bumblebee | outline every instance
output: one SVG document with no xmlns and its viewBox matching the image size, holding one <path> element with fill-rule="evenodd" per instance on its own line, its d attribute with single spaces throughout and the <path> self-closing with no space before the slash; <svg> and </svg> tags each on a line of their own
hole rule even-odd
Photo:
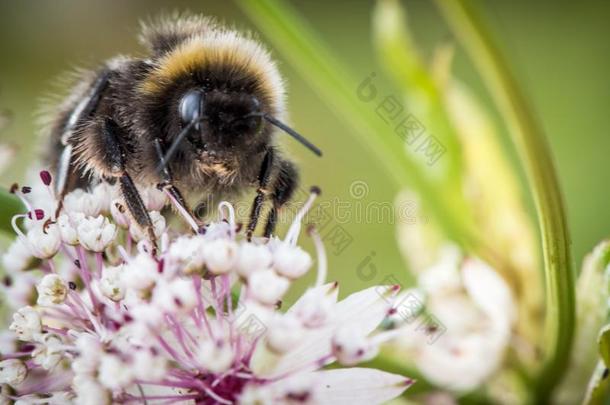
<svg viewBox="0 0 610 405">
<path fill-rule="evenodd" d="M 101 181 L 117 183 L 131 216 L 155 244 L 152 223 L 137 187 L 156 186 L 166 191 L 181 212 L 191 213 L 185 195 L 196 193 L 225 197 L 237 194 L 249 188 L 256 188 L 247 230 L 248 239 L 252 236 L 266 201 L 271 201 L 264 233 L 267 237 L 274 231 L 279 209 L 290 200 L 298 181 L 298 171 L 293 163 L 281 155 L 275 143 L 275 134 L 281 129 L 321 157 L 321 151 L 284 123 L 284 85 L 275 63 L 266 49 L 255 39 L 224 27 L 211 18 L 192 16 L 171 16 L 143 25 L 140 40 L 149 53 L 143 58 L 120 57 L 109 60 L 96 70 L 84 72 L 54 117 L 50 128 L 52 144 L 49 163 L 56 173 L 55 190 L 60 199 L 76 187 L 84 188 Z"/>
</svg>

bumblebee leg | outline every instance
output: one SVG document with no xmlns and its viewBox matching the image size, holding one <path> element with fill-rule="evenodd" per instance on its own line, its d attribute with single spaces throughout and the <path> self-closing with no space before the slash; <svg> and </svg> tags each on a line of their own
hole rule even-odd
<svg viewBox="0 0 610 405">
<path fill-rule="evenodd" d="M 124 159 L 125 154 L 122 146 L 119 140 L 121 138 L 119 134 L 121 130 L 117 124 L 110 118 L 106 118 L 102 123 L 101 132 L 106 151 L 107 163 L 110 173 L 119 180 L 120 191 L 125 201 L 127 207 L 132 217 L 140 227 L 146 231 L 150 242 L 152 246 L 152 255 L 156 254 L 157 245 L 152 222 L 141 197 L 132 179 L 126 170 Z"/>
<path fill-rule="evenodd" d="M 93 84 L 89 92 L 76 106 L 67 119 L 61 138 L 61 142 L 64 147 L 59 159 L 56 172 L 55 183 L 55 193 L 58 199 L 58 205 L 56 211 L 56 218 L 62 209 L 64 195 L 67 193 L 72 164 L 72 153 L 73 147 L 70 142 L 76 128 L 84 121 L 92 117 L 107 86 L 111 72 L 110 68 L 102 70 Z"/>
<path fill-rule="evenodd" d="M 264 237 L 269 237 L 274 231 L 276 226 L 278 214 L 278 210 L 290 200 L 298 184 L 298 173 L 296 168 L 290 161 L 281 161 L 279 165 L 279 173 L 273 186 L 273 192 L 271 196 L 273 204 L 272 208 L 270 209 L 264 233 Z"/>
<path fill-rule="evenodd" d="M 141 197 L 130 176 L 125 171 L 119 178 L 121 192 L 132 217 L 141 228 L 146 230 L 149 239 L 153 248 L 153 255 L 156 254 L 156 239 L 152 222 Z"/>
<path fill-rule="evenodd" d="M 267 193 L 272 171 L 274 158 L 274 153 L 272 149 L 269 149 L 266 154 L 263 160 L 258 178 L 259 186 L 257 190 L 257 194 L 253 201 L 249 222 L 246 234 L 248 240 L 251 240 L 254 231 L 257 225 L 261 210 L 263 204 Z"/>
<path fill-rule="evenodd" d="M 186 215 L 187 215 L 199 226 L 200 224 L 195 221 L 193 214 L 185 199 L 180 191 L 173 183 L 173 179 L 168 165 L 164 163 L 164 151 L 160 139 L 154 138 L 154 144 L 155 150 L 160 163 L 163 168 L 161 172 L 162 182 L 157 186 L 161 189 L 166 189 L 172 198 L 180 207 L 179 209 Z"/>
</svg>

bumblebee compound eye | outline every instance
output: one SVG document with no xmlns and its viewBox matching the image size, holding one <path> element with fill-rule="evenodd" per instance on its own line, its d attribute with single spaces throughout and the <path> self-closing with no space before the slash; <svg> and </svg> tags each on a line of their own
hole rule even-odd
<svg viewBox="0 0 610 405">
<path fill-rule="evenodd" d="M 202 118 L 204 110 L 204 95 L 202 90 L 189 90 L 182 98 L 179 105 L 179 112 L 181 121 L 184 127 L 185 126 L 194 121 Z M 196 128 L 200 125 L 196 124 Z"/>
</svg>

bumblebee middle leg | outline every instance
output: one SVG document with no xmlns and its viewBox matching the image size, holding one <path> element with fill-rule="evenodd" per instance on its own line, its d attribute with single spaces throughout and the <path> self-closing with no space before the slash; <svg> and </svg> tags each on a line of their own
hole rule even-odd
<svg viewBox="0 0 610 405">
<path fill-rule="evenodd" d="M 279 172 L 273 185 L 273 191 L 271 194 L 271 199 L 273 204 L 269 212 L 264 234 L 265 237 L 270 237 L 274 231 L 277 223 L 278 211 L 284 205 L 291 199 L 298 184 L 298 172 L 294 164 L 288 161 L 280 161 L 278 165 L 279 167 Z"/>
<path fill-rule="evenodd" d="M 156 254 L 157 245 L 153 225 L 144 203 L 131 177 L 127 172 L 124 160 L 125 152 L 123 147 L 120 142 L 122 129 L 110 118 L 106 118 L 102 123 L 101 134 L 106 151 L 106 155 L 108 159 L 107 163 L 112 177 L 118 178 L 120 190 L 126 204 L 128 210 L 133 218 L 140 227 L 146 231 L 153 250 L 152 254 Z"/>
<path fill-rule="evenodd" d="M 263 161 L 258 178 L 259 186 L 257 190 L 257 194 L 253 201 L 249 222 L 246 233 L 248 240 L 251 240 L 254 231 L 258 223 L 263 203 L 268 192 L 268 187 L 271 179 L 271 175 L 274 163 L 274 151 L 270 148 L 263 159 Z"/>
</svg>

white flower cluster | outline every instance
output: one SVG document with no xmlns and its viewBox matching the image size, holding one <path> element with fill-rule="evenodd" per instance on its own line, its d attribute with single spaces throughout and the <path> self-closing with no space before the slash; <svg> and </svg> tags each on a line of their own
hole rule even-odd
<svg viewBox="0 0 610 405">
<path fill-rule="evenodd" d="M 475 258 L 464 258 L 458 249 L 447 245 L 442 251 L 440 259 L 418 276 L 418 286 L 403 303 L 410 301 L 410 305 L 397 305 L 405 308 L 405 313 L 409 312 L 407 307 L 424 306 L 427 314 L 414 321 L 412 316 L 399 331 L 399 338 L 394 341 L 394 348 L 415 364 L 420 372 L 432 383 L 455 392 L 466 392 L 479 386 L 497 372 L 508 349 L 516 316 L 516 306 L 509 287 L 503 279 L 487 264 Z"/>
<path fill-rule="evenodd" d="M 414 382 L 404 377 L 375 369 L 350 367 L 373 357 L 379 345 L 396 334 L 378 328 L 392 310 L 392 300 L 398 290 L 395 286 L 373 287 L 338 300 L 338 283 L 325 283 L 326 269 L 323 251 L 318 251 L 318 280 L 286 312 L 281 310 L 282 299 L 294 281 L 308 272 L 314 262 L 309 254 L 296 245 L 301 226 L 298 214 L 284 241 L 275 237 L 248 242 L 239 234 L 231 204 L 220 203 L 221 220 L 188 235 L 168 229 L 161 211 L 168 201 L 162 193 L 151 189 L 144 194 L 160 244 L 155 255 L 142 231 L 133 225 L 111 187 L 102 184 L 89 192 L 78 190 L 66 196 L 60 217 L 49 215 L 53 210 L 28 198 L 31 189 L 16 190 L 28 206 L 29 212 L 12 220 L 19 236 L 2 259 L 8 275 L 3 288 L 16 308 L 8 339 L 1 339 L 0 379 L 2 400 L 19 403 L 84 404 L 137 403 L 249 404 L 338 403 L 365 404 L 382 403 L 399 395 Z M 314 193 L 302 208 L 304 213 L 314 202 Z M 334 361 L 349 368 L 326 369 Z M 318 235 L 311 231 L 317 247 L 322 248 Z M 25 233 L 16 225 L 21 218 Z M 43 183 L 50 183 L 45 173 Z"/>
</svg>

